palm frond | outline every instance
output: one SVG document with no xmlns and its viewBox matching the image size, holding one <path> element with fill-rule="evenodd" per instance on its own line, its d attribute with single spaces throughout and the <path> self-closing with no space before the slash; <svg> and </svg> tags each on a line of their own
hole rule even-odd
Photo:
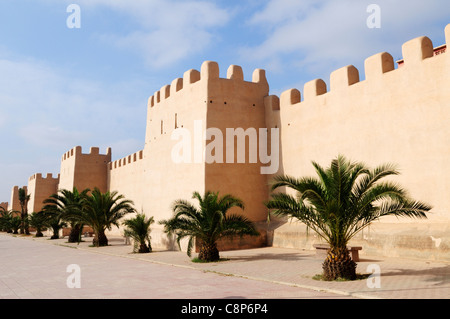
<svg viewBox="0 0 450 319">
<path fill-rule="evenodd" d="M 397 184 L 392 182 L 380 182 L 383 178 L 399 174 L 395 166 L 391 164 L 383 164 L 371 170 L 363 163 L 349 161 L 344 156 L 340 155 L 333 160 L 328 168 L 324 168 L 315 162 L 312 162 L 319 179 L 310 177 L 296 178 L 284 175 L 275 177 L 272 186 L 272 192 L 281 187 L 286 187 L 296 191 L 296 196 L 289 195 L 284 193 L 273 193 L 270 201 L 266 204 L 271 214 L 285 216 L 296 219 L 305 224 L 332 245 L 344 247 L 354 235 L 372 222 L 384 216 L 392 215 L 399 217 L 426 218 L 426 213 L 432 209 L 430 205 L 409 199 L 407 192 Z"/>
</svg>

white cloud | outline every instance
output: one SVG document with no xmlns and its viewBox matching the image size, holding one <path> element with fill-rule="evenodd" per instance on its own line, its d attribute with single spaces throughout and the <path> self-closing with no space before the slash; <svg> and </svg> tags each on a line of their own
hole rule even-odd
<svg viewBox="0 0 450 319">
<path fill-rule="evenodd" d="M 450 7 L 447 0 L 440 0 L 425 2 L 417 0 L 409 1 L 394 1 L 380 0 L 376 2 L 381 7 L 381 29 L 368 29 L 366 22 L 368 17 L 367 6 L 374 1 L 358 1 L 344 0 L 340 1 L 326 0 L 316 1 L 270 0 L 264 8 L 250 17 L 247 23 L 254 28 L 259 27 L 267 32 L 266 38 L 258 45 L 244 48 L 240 51 L 243 57 L 250 61 L 258 61 L 269 66 L 268 70 L 274 72 L 291 72 L 294 68 L 311 75 L 311 80 L 313 77 L 328 76 L 330 71 L 348 64 L 363 65 L 363 60 L 373 54 L 384 51 L 391 52 L 396 59 L 403 43 L 417 36 L 426 35 L 431 38 L 442 35 L 444 31 L 442 27 L 437 27 L 439 20 L 447 18 L 450 14 Z M 360 70 L 362 77 L 364 70 Z"/>
<path fill-rule="evenodd" d="M 79 2 L 82 10 L 100 7 L 106 7 L 125 14 L 132 18 L 134 22 L 138 24 L 138 28 L 124 35 L 111 33 L 98 35 L 99 39 L 119 48 L 130 50 L 143 57 L 147 65 L 156 68 L 163 68 L 202 51 L 208 48 L 217 39 L 214 32 L 215 28 L 224 26 L 230 20 L 230 12 L 217 6 L 213 3 L 205 1 L 182 1 L 166 0 L 144 1 L 139 0 L 129 1 L 84 0 Z"/>
</svg>

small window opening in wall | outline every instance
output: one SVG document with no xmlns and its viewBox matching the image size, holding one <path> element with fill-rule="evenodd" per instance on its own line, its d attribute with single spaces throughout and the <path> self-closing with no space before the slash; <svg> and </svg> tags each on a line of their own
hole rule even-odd
<svg viewBox="0 0 450 319">
<path fill-rule="evenodd" d="M 175 129 L 179 128 L 178 127 L 177 120 L 177 113 L 175 113 Z"/>
<path fill-rule="evenodd" d="M 225 100 L 224 102 L 225 106 L 227 103 Z"/>
<path fill-rule="evenodd" d="M 253 108 L 254 107 L 257 105 L 253 104 Z"/>
<path fill-rule="evenodd" d="M 211 101 L 210 99 L 210 103 L 213 103 L 212 99 Z"/>
<path fill-rule="evenodd" d="M 163 133 L 163 120 L 161 120 L 161 136 Z"/>
</svg>

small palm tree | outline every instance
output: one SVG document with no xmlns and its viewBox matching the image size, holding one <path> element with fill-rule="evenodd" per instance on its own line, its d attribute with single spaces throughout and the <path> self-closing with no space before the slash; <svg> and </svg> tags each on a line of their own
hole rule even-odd
<svg viewBox="0 0 450 319">
<path fill-rule="evenodd" d="M 19 188 L 18 193 L 19 205 L 20 203 L 21 209 L 21 220 L 20 233 L 29 235 L 28 220 L 28 211 L 27 206 L 31 196 L 28 194 L 24 188 Z"/>
<path fill-rule="evenodd" d="M 128 219 L 123 222 L 123 225 L 127 227 L 124 231 L 124 236 L 131 237 L 134 241 L 134 251 L 138 251 L 140 253 L 147 253 L 152 251 L 151 243 L 150 230 L 150 226 L 155 222 L 153 217 L 146 218 L 145 214 L 142 213 L 131 219 Z M 139 245 L 139 248 L 136 247 Z"/>
<path fill-rule="evenodd" d="M 46 216 L 47 222 L 48 227 L 52 229 L 53 233 L 53 234 L 50 238 L 51 240 L 55 239 L 59 239 L 59 234 L 60 230 L 67 226 L 67 223 L 63 220 L 62 219 L 62 214 L 56 210 L 50 209 L 51 210 L 46 210 L 44 206 L 44 209 L 42 213 Z"/>
<path fill-rule="evenodd" d="M 119 220 L 126 214 L 135 212 L 132 201 L 125 199 L 123 195 L 118 194 L 116 191 L 103 193 L 96 187 L 92 192 L 90 196 L 85 197 L 82 202 L 82 208 L 80 216 L 75 216 L 82 222 L 89 225 L 93 228 L 95 235 L 93 243 L 96 247 L 108 245 L 108 240 L 105 231 L 111 229 L 113 225 L 119 227 Z"/>
<path fill-rule="evenodd" d="M 230 195 L 226 195 L 219 197 L 218 193 L 208 192 L 202 197 L 198 192 L 193 192 L 193 198 L 198 200 L 199 204 L 199 208 L 184 200 L 178 200 L 174 202 L 173 207 L 174 216 L 170 219 L 161 221 L 160 224 L 163 224 L 167 233 L 175 233 L 179 247 L 181 239 L 188 237 L 187 255 L 191 257 L 191 253 L 195 239 L 200 246 L 198 259 L 205 261 L 216 261 L 220 259 L 217 245 L 217 241 L 223 237 L 227 237 L 248 235 L 255 236 L 259 235 L 252 222 L 243 216 L 236 214 L 228 215 L 227 213 L 231 208 L 236 207 L 244 209 L 244 205 L 241 200 Z"/>
<path fill-rule="evenodd" d="M 44 230 L 47 225 L 48 220 L 46 215 L 42 212 L 34 212 L 29 215 L 28 220 L 28 224 L 32 227 L 36 229 L 36 233 L 35 237 L 42 237 L 44 236 L 42 232 L 42 230 Z"/>
<path fill-rule="evenodd" d="M 11 222 L 12 224 L 13 212 L 11 211 L 5 210 L 0 213 L 0 228 L 8 233 L 12 233 L 12 227 Z"/>
<path fill-rule="evenodd" d="M 23 223 L 21 217 L 17 216 L 13 216 L 10 221 L 10 223 L 11 229 L 13 234 L 17 234 L 19 233 L 18 231 L 19 229 Z"/>
<path fill-rule="evenodd" d="M 81 239 L 81 235 L 83 227 L 83 223 L 80 220 L 79 216 L 81 215 L 82 203 L 83 200 L 87 195 L 90 190 L 86 189 L 80 192 L 75 186 L 72 191 L 64 189 L 59 190 L 57 194 L 52 194 L 48 199 L 44 200 L 44 204 L 46 204 L 43 209 L 47 214 L 53 215 L 53 224 L 57 229 L 53 228 L 54 232 L 53 236 L 57 236 L 59 239 L 59 231 L 62 227 L 66 227 L 68 222 L 71 228 L 68 240 L 69 243 L 79 242 Z"/>
<path fill-rule="evenodd" d="M 318 164 L 313 162 L 318 178 L 306 177 L 298 179 L 288 176 L 277 176 L 271 190 L 281 187 L 288 187 L 296 192 L 296 196 L 283 193 L 274 193 L 271 200 L 266 204 L 273 214 L 296 219 L 304 223 L 330 245 L 326 259 L 323 264 L 323 276 L 325 280 L 334 280 L 340 277 L 352 280 L 356 278 L 356 264 L 350 257 L 347 248 L 348 242 L 360 231 L 383 216 L 389 216 L 427 218 L 425 213 L 432 208 L 426 204 L 410 199 L 406 191 L 399 186 L 391 182 L 379 182 L 382 178 L 399 174 L 394 166 L 389 164 L 379 166 L 374 169 L 369 169 L 362 163 L 352 163 L 343 156 L 339 156 L 331 162 L 330 167 L 325 169 Z"/>
</svg>

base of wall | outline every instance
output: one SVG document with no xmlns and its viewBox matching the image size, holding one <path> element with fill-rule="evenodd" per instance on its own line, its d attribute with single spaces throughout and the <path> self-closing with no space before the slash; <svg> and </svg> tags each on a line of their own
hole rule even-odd
<svg viewBox="0 0 450 319">
<path fill-rule="evenodd" d="M 350 241 L 349 245 L 354 246 L 362 246 L 360 253 L 362 259 L 364 255 L 371 256 L 399 257 L 438 261 L 443 261 L 450 262 L 450 223 L 419 223 L 415 224 L 409 223 L 375 223 L 362 231 L 358 234 Z M 272 247 L 291 248 L 315 251 L 314 244 L 326 243 L 319 236 L 310 230 L 308 231 L 305 225 L 295 222 L 279 222 L 273 233 Z"/>
<path fill-rule="evenodd" d="M 88 237 L 86 236 L 92 237 L 94 233 L 92 227 L 88 226 L 83 226 L 82 235 L 81 237 Z M 66 227 L 62 229 L 62 236 L 69 236 L 72 228 L 68 227 Z"/>
<path fill-rule="evenodd" d="M 265 222 L 260 222 L 255 224 L 256 228 L 260 232 L 260 236 L 248 236 L 228 238 L 224 238 L 218 241 L 217 243 L 219 251 L 223 251 L 255 248 L 266 247 L 272 244 L 268 235 L 273 227 Z M 170 236 L 165 233 L 161 227 L 152 227 L 151 238 L 152 248 L 157 249 L 175 251 L 180 250 L 186 253 L 188 238 L 182 240 L 179 247 L 177 242 L 175 236 Z M 117 230 L 114 232 L 109 232 L 109 234 L 120 235 L 121 231 Z M 198 252 L 196 247 L 194 247 L 193 251 Z"/>
<path fill-rule="evenodd" d="M 223 238 L 217 242 L 217 247 L 219 251 L 225 251 L 245 249 L 259 248 L 268 246 L 268 235 L 267 237 L 269 225 L 263 222 L 255 223 L 256 228 L 260 234 L 259 236 L 247 236 L 228 238 Z M 198 247 L 196 247 L 196 252 L 198 252 Z"/>
</svg>

